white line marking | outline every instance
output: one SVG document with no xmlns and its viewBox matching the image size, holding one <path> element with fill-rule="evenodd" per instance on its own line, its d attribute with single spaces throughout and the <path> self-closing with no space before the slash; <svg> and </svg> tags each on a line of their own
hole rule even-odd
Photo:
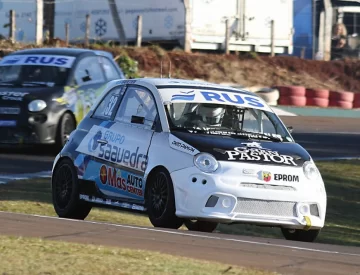
<svg viewBox="0 0 360 275">
<path fill-rule="evenodd" d="M 175 235 L 187 236 L 192 237 L 218 240 L 234 242 L 245 243 L 259 245 L 274 247 L 286 248 L 306 251 L 323 253 L 328 254 L 334 254 L 352 256 L 360 257 L 360 254 L 346 253 L 335 251 L 316 249 L 307 248 L 295 246 L 275 244 L 272 244 L 263 242 L 249 241 L 236 239 L 216 237 L 214 236 L 209 236 L 199 235 L 177 231 L 169 231 L 161 229 L 149 228 L 140 227 L 127 225 L 115 224 L 101 222 L 91 221 L 74 220 L 48 216 L 35 215 L 31 214 L 16 213 L 1 211 L 0 212 L 1 213 L 16 215 L 20 215 L 43 218 L 47 219 L 64 220 L 72 222 L 85 223 L 112 226 L 131 229 L 148 231 L 165 233 Z"/>
</svg>

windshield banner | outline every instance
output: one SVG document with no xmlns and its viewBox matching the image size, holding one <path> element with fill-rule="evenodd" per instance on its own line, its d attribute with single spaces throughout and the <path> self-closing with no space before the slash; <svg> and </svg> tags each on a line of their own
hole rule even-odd
<svg viewBox="0 0 360 275">
<path fill-rule="evenodd" d="M 209 103 L 229 105 L 233 105 L 241 107 L 245 107 L 264 110 L 264 111 L 273 112 L 269 106 L 265 102 L 262 98 L 235 91 L 234 92 L 228 91 L 207 90 L 206 88 L 202 89 L 186 89 L 170 88 L 168 89 L 159 89 L 161 95 L 164 102 L 181 103 Z"/>
<path fill-rule="evenodd" d="M 0 66 L 7 66 L 26 65 L 30 65 L 51 66 L 62 67 L 67 68 L 71 68 L 76 58 L 71 56 L 53 55 L 39 55 L 34 54 L 30 55 L 9 55 L 2 58 L 0 62 Z"/>
</svg>

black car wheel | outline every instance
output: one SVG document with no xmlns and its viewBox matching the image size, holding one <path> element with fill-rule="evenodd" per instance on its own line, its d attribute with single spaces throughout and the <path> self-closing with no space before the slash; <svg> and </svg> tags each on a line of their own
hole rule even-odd
<svg viewBox="0 0 360 275">
<path fill-rule="evenodd" d="M 146 205 L 150 221 L 155 227 L 159 227 L 177 229 L 181 227 L 184 221 L 175 215 L 176 210 L 174 193 L 173 184 L 170 176 L 167 171 L 163 170 L 158 170 L 154 175 L 153 174 L 147 183 Z"/>
<path fill-rule="evenodd" d="M 57 149 L 61 150 L 66 143 L 72 131 L 75 130 L 76 126 L 76 124 L 73 117 L 68 113 L 66 113 L 61 117 L 60 122 L 58 128 L 56 139 L 56 145 Z"/>
<path fill-rule="evenodd" d="M 305 231 L 307 230 L 291 229 L 281 228 L 282 233 L 285 238 L 285 239 L 294 241 L 309 242 L 314 242 L 319 234 L 320 232 L 320 230 L 311 230 Z"/>
<path fill-rule="evenodd" d="M 54 209 L 58 216 L 62 218 L 77 219 L 81 220 L 85 219 L 91 210 L 92 206 L 88 203 L 79 199 L 79 190 L 78 179 L 77 175 L 76 170 L 71 160 L 67 159 L 64 159 L 59 161 L 54 170 L 52 178 L 52 196 Z"/>
<path fill-rule="evenodd" d="M 186 220 L 185 219 L 184 224 L 188 229 L 188 230 L 192 231 L 209 232 L 213 232 L 216 228 L 218 225 L 218 223 L 206 221 L 194 220 Z"/>
</svg>

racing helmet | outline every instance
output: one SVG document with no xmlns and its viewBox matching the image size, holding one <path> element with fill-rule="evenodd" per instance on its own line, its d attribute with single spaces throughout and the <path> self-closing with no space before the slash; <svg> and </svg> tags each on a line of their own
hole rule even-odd
<svg viewBox="0 0 360 275">
<path fill-rule="evenodd" d="M 220 125 L 222 122 L 225 112 L 225 107 L 220 104 L 200 104 L 197 109 L 197 114 L 202 117 L 202 121 L 210 125 Z"/>
</svg>

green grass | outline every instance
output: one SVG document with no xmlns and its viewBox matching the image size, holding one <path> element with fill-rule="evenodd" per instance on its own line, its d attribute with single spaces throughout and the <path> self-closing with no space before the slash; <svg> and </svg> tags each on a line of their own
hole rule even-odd
<svg viewBox="0 0 360 275">
<path fill-rule="evenodd" d="M 360 161 L 336 161 L 332 162 L 318 162 L 317 164 L 322 174 L 325 184 L 328 197 L 328 205 L 327 210 L 326 223 L 324 228 L 316 241 L 321 243 L 340 244 L 345 245 L 360 246 Z M 0 211 L 4 211 L 43 215 L 56 216 L 51 203 L 49 179 L 40 179 L 35 181 L 15 181 L 5 185 L 0 185 Z M 144 226 L 152 226 L 148 219 L 145 215 L 123 211 L 109 210 L 94 208 L 86 220 L 92 220 L 126 224 Z M 223 233 L 278 238 L 283 238 L 278 228 L 271 228 L 248 225 L 219 225 L 217 230 Z"/>
<path fill-rule="evenodd" d="M 25 274 L 30 275 L 47 274 L 52 275 L 59 274 L 63 275 L 88 274 L 88 275 L 95 274 L 133 274 L 140 275 L 144 274 L 148 275 L 177 274 L 188 274 L 209 275 L 222 274 L 267 275 L 275 273 L 252 269 L 238 267 L 222 264 L 197 260 L 181 257 L 176 257 L 164 254 L 139 250 L 122 249 L 110 247 L 44 240 L 33 238 L 20 238 L 0 236 L 0 274 Z"/>
</svg>

